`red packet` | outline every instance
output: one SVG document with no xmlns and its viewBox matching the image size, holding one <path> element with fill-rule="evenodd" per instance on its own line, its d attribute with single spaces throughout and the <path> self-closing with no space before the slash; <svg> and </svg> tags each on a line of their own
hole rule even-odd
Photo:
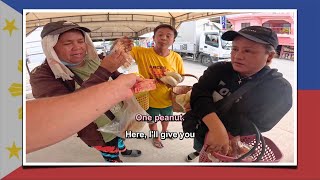
<svg viewBox="0 0 320 180">
<path fill-rule="evenodd" d="M 154 79 L 145 79 L 135 84 L 133 88 L 134 93 L 137 93 L 135 94 L 147 91 L 150 91 L 156 89 L 156 83 Z"/>
</svg>

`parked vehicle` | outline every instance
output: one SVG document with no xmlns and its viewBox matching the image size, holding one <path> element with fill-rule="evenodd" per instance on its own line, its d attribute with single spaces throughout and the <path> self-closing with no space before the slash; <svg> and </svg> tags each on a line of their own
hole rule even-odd
<svg viewBox="0 0 320 180">
<path fill-rule="evenodd" d="M 104 46 L 95 46 L 97 53 L 98 54 L 104 53 L 105 52 L 104 48 L 105 50 Z"/>
<path fill-rule="evenodd" d="M 194 61 L 198 61 L 207 66 L 208 66 L 215 62 L 219 60 L 228 59 L 230 58 L 231 48 L 231 42 L 225 41 L 221 39 L 222 32 L 220 27 L 218 27 L 222 25 L 206 20 L 199 20 L 197 21 L 185 22 L 180 25 L 177 30 L 178 34 L 173 45 L 172 49 L 180 54 L 182 57 L 187 56 L 191 56 Z"/>
</svg>

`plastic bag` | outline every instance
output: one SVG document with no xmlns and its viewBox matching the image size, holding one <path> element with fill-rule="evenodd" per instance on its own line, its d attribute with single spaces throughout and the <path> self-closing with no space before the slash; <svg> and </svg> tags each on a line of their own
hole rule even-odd
<svg viewBox="0 0 320 180">
<path fill-rule="evenodd" d="M 144 121 L 137 121 L 135 117 L 139 114 L 143 116 L 148 116 L 148 114 L 139 104 L 134 95 L 131 99 L 124 101 L 124 105 L 122 107 L 118 112 L 114 113 L 115 117 L 115 119 L 109 123 L 104 126 L 99 128 L 98 131 L 100 131 L 114 134 L 122 138 L 125 138 L 125 132 L 128 131 L 137 132 L 141 131 L 144 126 L 147 123 Z"/>
</svg>

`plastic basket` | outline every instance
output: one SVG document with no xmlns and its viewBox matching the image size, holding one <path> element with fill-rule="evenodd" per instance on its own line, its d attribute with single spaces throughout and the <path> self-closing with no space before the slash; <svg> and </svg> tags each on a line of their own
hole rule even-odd
<svg viewBox="0 0 320 180">
<path fill-rule="evenodd" d="M 266 137 L 263 137 L 265 141 L 265 150 L 264 154 L 259 162 L 279 162 L 282 158 L 282 153 L 272 140 Z M 254 152 L 249 157 L 251 158 L 246 158 L 242 160 L 239 161 L 241 162 L 252 162 L 256 160 L 262 149 L 262 145 L 261 140 Z M 231 157 L 223 155 L 217 153 L 213 153 L 214 158 L 218 159 L 221 162 L 233 162 L 237 160 L 237 158 L 235 157 Z M 257 136 L 254 135 L 250 136 L 244 136 L 240 137 L 241 142 L 253 146 L 256 142 L 256 137 Z M 202 156 L 202 162 L 211 162 L 213 161 L 209 159 L 210 154 L 206 156 Z M 203 154 L 208 154 L 206 153 L 200 153 Z M 205 148 L 201 149 L 204 150 Z"/>
<path fill-rule="evenodd" d="M 136 99 L 142 108 L 145 110 L 149 109 L 149 93 L 147 92 L 142 92 L 134 95 Z"/>
<path fill-rule="evenodd" d="M 178 85 L 180 86 L 173 87 L 171 94 L 172 103 L 173 111 L 176 112 L 184 112 L 184 108 L 176 102 L 176 96 L 181 94 L 185 94 L 192 89 L 192 86 L 184 85 Z M 188 76 L 190 77 L 194 77 L 198 82 L 198 77 L 194 76 L 196 75 L 188 74 L 182 74 L 183 79 L 184 81 L 184 77 Z"/>
<path fill-rule="evenodd" d="M 273 142 L 273 141 L 268 138 L 263 136 L 257 126 L 251 121 L 249 121 L 252 125 L 255 131 L 256 131 L 256 135 L 246 136 L 241 136 L 240 139 L 241 142 L 252 146 L 251 150 L 240 157 L 239 158 L 235 157 L 231 157 L 219 154 L 220 153 L 213 153 L 212 155 L 205 152 L 208 146 L 206 145 L 203 147 L 200 153 L 200 162 L 212 162 L 212 160 L 214 160 L 220 162 L 274 162 L 278 162 L 280 161 L 282 157 L 282 153 L 278 147 Z"/>
</svg>

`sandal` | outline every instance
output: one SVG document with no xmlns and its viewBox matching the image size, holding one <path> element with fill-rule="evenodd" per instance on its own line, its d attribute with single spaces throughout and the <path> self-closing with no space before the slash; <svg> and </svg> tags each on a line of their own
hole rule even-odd
<svg viewBox="0 0 320 180">
<path fill-rule="evenodd" d="M 130 151 L 132 152 L 128 153 L 123 154 L 125 153 L 123 152 L 121 152 L 121 155 L 124 157 L 138 157 L 143 153 L 139 150 L 127 150 L 124 152 Z"/>
<path fill-rule="evenodd" d="M 103 157 L 105 161 L 105 162 L 110 163 L 121 163 L 124 161 L 120 160 L 120 158 L 113 159 L 105 157 Z"/>
<path fill-rule="evenodd" d="M 195 152 L 191 153 L 187 156 L 186 161 L 189 162 L 193 161 L 195 158 L 199 156 L 199 153 L 198 152 Z"/>
<path fill-rule="evenodd" d="M 164 147 L 161 141 L 157 141 L 154 137 L 153 141 L 153 145 L 158 148 L 163 148 Z"/>
</svg>

